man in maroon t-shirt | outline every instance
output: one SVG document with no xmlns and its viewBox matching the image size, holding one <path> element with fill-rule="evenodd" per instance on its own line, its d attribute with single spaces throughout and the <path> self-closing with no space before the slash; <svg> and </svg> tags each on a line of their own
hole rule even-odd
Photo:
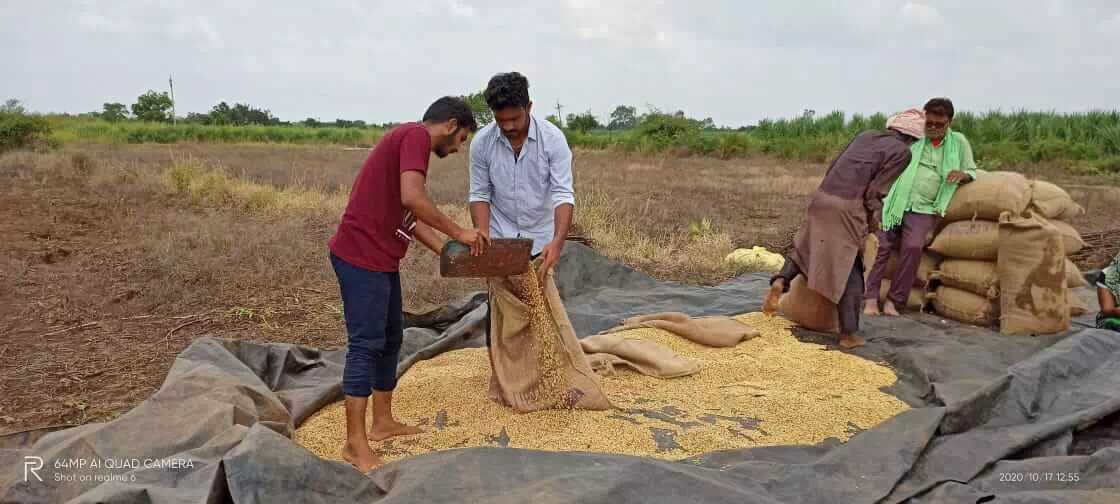
<svg viewBox="0 0 1120 504">
<path fill-rule="evenodd" d="M 441 158 L 458 151 L 468 134 L 478 129 L 470 107 L 461 98 L 443 97 L 431 105 L 420 122 L 403 124 L 386 134 L 370 154 L 353 183 L 348 204 L 336 233 L 329 241 L 330 259 L 339 282 L 348 337 L 348 347 L 343 377 L 347 431 L 347 439 L 342 451 L 343 458 L 365 473 L 382 463 L 369 447 L 369 439 L 380 441 L 391 437 L 420 433 L 420 428 L 399 423 L 392 415 L 391 404 L 403 331 L 399 265 L 414 236 L 438 255 L 445 241 L 436 230 L 471 246 L 473 255 L 481 253 L 488 241 L 477 229 L 462 228 L 440 211 L 426 195 L 425 184 L 430 154 L 434 153 Z M 367 435 L 365 429 L 365 413 L 371 391 L 373 396 L 373 422 Z"/>
</svg>

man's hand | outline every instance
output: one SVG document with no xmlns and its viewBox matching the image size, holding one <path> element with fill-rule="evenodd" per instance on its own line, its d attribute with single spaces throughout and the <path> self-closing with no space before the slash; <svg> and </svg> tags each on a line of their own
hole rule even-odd
<svg viewBox="0 0 1120 504">
<path fill-rule="evenodd" d="M 947 177 L 947 182 L 955 184 L 965 183 L 971 181 L 972 177 L 962 171 L 952 171 Z"/>
<path fill-rule="evenodd" d="M 489 238 L 477 229 L 469 228 L 459 228 L 452 237 L 456 240 L 469 245 L 471 249 L 471 256 L 479 256 L 484 252 L 489 242 Z"/>
<path fill-rule="evenodd" d="M 558 261 L 562 252 L 564 244 L 564 239 L 555 239 L 543 248 L 541 256 L 542 260 L 539 270 L 540 281 L 543 283 L 548 273 L 555 265 Z"/>
<path fill-rule="evenodd" d="M 869 220 L 868 224 L 870 233 L 874 234 L 878 233 L 881 229 L 882 217 L 882 208 L 876 210 L 869 213 Z"/>
</svg>

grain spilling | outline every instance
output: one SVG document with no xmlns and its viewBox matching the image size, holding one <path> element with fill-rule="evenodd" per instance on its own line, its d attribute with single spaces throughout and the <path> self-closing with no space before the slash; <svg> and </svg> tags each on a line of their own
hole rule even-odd
<svg viewBox="0 0 1120 504">
<path fill-rule="evenodd" d="M 756 328 L 762 335 L 728 348 L 705 347 L 661 329 L 645 328 L 623 331 L 615 334 L 654 341 L 701 365 L 699 374 L 664 380 L 622 368 L 601 378 L 602 388 L 617 409 L 600 410 L 552 409 L 521 413 L 490 400 L 486 395 L 490 373 L 486 348 L 455 350 L 415 364 L 402 378 L 394 396 L 394 413 L 403 421 L 419 424 L 426 432 L 371 445 L 387 462 L 439 450 L 469 447 L 494 446 L 563 451 L 590 451 L 678 459 L 714 450 L 760 446 L 819 443 L 829 437 L 845 440 L 860 430 L 870 428 L 909 408 L 906 404 L 881 390 L 895 383 L 896 377 L 890 369 L 859 357 L 798 341 L 790 330 L 793 324 L 781 318 L 755 313 L 734 317 Z M 321 457 L 338 460 L 345 434 L 342 402 L 322 408 L 295 431 L 294 440 Z"/>
</svg>

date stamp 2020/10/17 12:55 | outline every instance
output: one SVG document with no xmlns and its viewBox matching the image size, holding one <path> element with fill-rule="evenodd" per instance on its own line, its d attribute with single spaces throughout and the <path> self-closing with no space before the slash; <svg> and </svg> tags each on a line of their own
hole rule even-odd
<svg viewBox="0 0 1120 504">
<path fill-rule="evenodd" d="M 1080 479 L 1080 475 L 1076 472 L 999 472 L 999 481 L 1002 483 L 1045 483 L 1049 482 L 1068 483 L 1077 483 Z"/>
</svg>

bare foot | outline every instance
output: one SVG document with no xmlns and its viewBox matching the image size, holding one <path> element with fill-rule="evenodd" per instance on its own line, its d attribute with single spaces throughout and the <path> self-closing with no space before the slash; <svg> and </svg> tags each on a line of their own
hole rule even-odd
<svg viewBox="0 0 1120 504">
<path fill-rule="evenodd" d="M 783 287 L 781 278 L 771 286 L 763 304 L 763 312 L 769 315 L 773 315 L 778 311 Z"/>
<path fill-rule="evenodd" d="M 883 311 L 885 315 L 893 317 L 897 317 L 901 315 L 900 314 L 897 309 L 893 302 L 888 300 L 884 303 L 884 307 Z"/>
<path fill-rule="evenodd" d="M 878 300 L 872 298 L 866 300 L 864 305 L 864 309 L 863 313 L 868 316 L 879 316 L 880 312 L 878 304 Z"/>
<path fill-rule="evenodd" d="M 866 342 L 863 338 L 853 335 L 842 335 L 839 341 L 839 345 L 843 348 L 850 349 L 864 346 Z"/>
<path fill-rule="evenodd" d="M 370 430 L 368 435 L 371 440 L 380 441 L 393 437 L 419 434 L 423 432 L 421 428 L 400 423 L 395 420 L 389 422 L 373 426 Z"/>
<path fill-rule="evenodd" d="M 348 441 L 344 445 L 342 451 L 342 458 L 347 462 L 351 464 L 362 473 L 365 474 L 384 463 L 382 459 L 373 453 L 368 444 L 362 443 L 355 443 L 353 444 Z"/>
</svg>

